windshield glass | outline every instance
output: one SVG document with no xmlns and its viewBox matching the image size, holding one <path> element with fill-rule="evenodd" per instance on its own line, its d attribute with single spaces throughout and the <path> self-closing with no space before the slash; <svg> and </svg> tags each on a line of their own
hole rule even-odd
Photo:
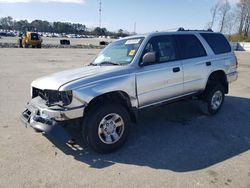
<svg viewBox="0 0 250 188">
<path fill-rule="evenodd" d="M 140 37 L 142 38 L 136 38 L 120 40 L 112 43 L 107 46 L 96 58 L 91 65 L 126 65 L 131 63 L 144 38 Z"/>
</svg>

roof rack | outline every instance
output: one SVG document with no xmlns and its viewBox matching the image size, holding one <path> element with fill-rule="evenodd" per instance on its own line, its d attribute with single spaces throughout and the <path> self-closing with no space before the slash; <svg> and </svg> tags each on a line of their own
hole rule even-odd
<svg viewBox="0 0 250 188">
<path fill-rule="evenodd" d="M 202 30 L 186 30 L 182 27 L 181 27 L 176 31 L 202 31 L 213 32 L 213 30 L 212 29 Z"/>
</svg>

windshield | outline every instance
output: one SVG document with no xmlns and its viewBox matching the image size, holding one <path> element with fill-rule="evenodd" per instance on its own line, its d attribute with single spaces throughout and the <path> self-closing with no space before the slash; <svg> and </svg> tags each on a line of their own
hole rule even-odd
<svg viewBox="0 0 250 188">
<path fill-rule="evenodd" d="M 126 65 L 131 63 L 144 38 L 133 38 L 131 39 L 126 39 L 117 41 L 112 43 L 105 48 L 96 58 L 91 64 L 92 65 Z"/>
</svg>

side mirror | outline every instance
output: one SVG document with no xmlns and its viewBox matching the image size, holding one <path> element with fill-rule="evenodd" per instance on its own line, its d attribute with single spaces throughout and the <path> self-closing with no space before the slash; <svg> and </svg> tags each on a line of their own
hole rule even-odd
<svg viewBox="0 0 250 188">
<path fill-rule="evenodd" d="M 151 63 L 155 63 L 156 61 L 156 52 L 149 52 L 147 53 L 143 56 L 143 57 L 141 65 L 146 65 Z"/>
</svg>

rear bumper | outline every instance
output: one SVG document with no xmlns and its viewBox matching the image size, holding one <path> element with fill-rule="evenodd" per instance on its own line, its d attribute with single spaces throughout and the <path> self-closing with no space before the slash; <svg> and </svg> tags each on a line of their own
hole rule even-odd
<svg viewBox="0 0 250 188">
<path fill-rule="evenodd" d="M 238 78 L 238 72 L 237 71 L 227 74 L 227 79 L 228 83 L 231 83 L 237 80 Z"/>
<path fill-rule="evenodd" d="M 59 121 L 61 121 L 72 120 L 83 116 L 85 106 L 81 106 L 73 108 L 66 109 L 64 108 L 58 108 L 54 109 L 50 108 L 45 104 L 44 100 L 39 97 L 35 97 L 37 98 L 32 99 L 27 105 L 25 109 L 21 114 L 20 118 L 25 125 L 29 125 L 38 131 L 45 132 L 49 132 L 53 127 L 57 125 Z"/>
</svg>

